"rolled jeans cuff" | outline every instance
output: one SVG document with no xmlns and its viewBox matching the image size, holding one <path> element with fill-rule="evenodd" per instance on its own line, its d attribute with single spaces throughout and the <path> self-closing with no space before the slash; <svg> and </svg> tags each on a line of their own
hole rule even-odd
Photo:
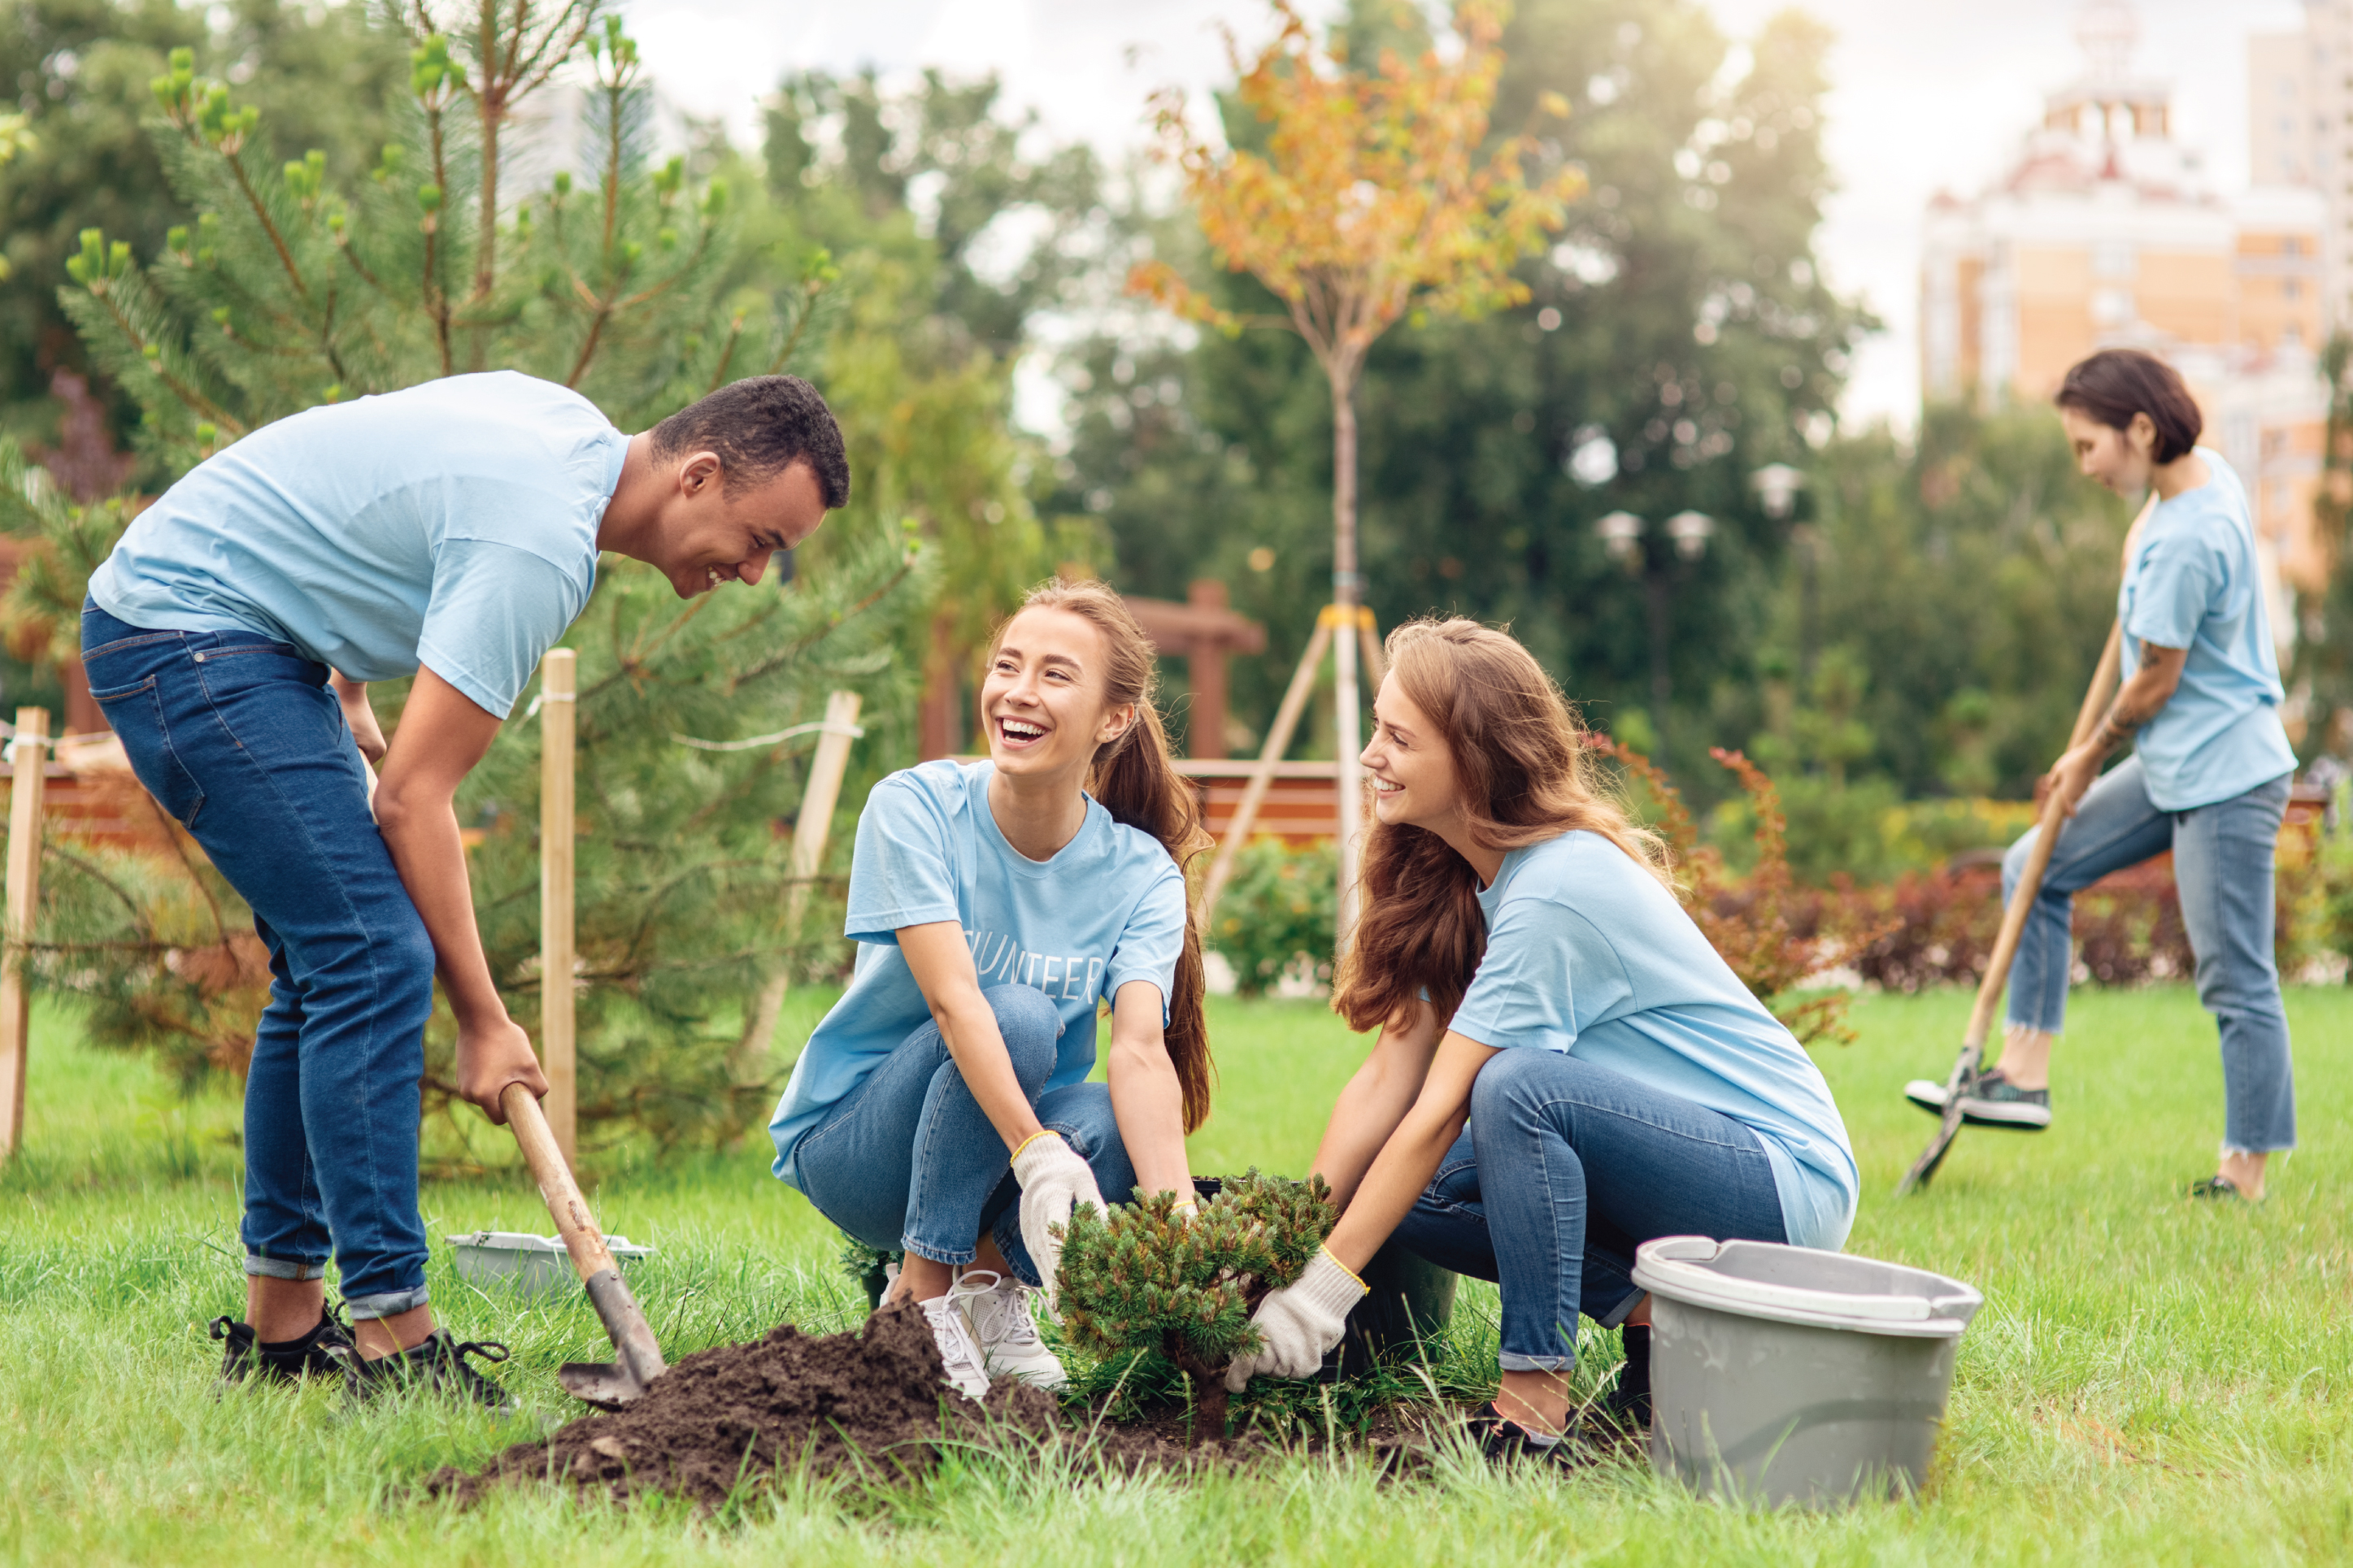
<svg viewBox="0 0 2353 1568">
<path fill-rule="evenodd" d="M 1630 1286 L 1625 1294 L 1613 1305 L 1599 1314 L 1589 1313 L 1599 1326 L 1605 1329 L 1616 1329 L 1622 1326 L 1626 1319 L 1646 1297 L 1648 1293 L 1638 1287 Z"/>
<path fill-rule="evenodd" d="M 1574 1355 L 1555 1355 L 1531 1356 L 1505 1351 L 1499 1354 L 1499 1365 L 1503 1372 L 1531 1372 L 1570 1373 L 1576 1368 L 1577 1361 Z"/>
<path fill-rule="evenodd" d="M 323 1279 L 325 1262 L 306 1262 L 294 1259 L 269 1258 L 248 1253 L 244 1261 L 244 1271 L 247 1276 L 301 1281 Z"/>
<path fill-rule="evenodd" d="M 391 1317 L 427 1304 L 429 1299 L 428 1288 L 421 1284 L 413 1289 L 363 1297 L 346 1297 L 343 1303 L 351 1319 L 355 1321 L 374 1320 Z"/>
</svg>

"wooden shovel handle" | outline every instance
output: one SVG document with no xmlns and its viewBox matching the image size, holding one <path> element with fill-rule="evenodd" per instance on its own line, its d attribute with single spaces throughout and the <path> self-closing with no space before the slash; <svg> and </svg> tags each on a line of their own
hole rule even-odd
<svg viewBox="0 0 2353 1568">
<path fill-rule="evenodd" d="M 2005 912 L 1964 1040 L 1962 1067 L 1957 1069 L 1956 1078 L 1973 1072 L 2006 985 L 2007 976 L 2067 813 L 2055 790 L 2046 800 L 2039 818 L 2036 839 Z M 2121 621 L 2114 624 L 2075 724 L 2069 750 L 2084 743 L 2095 730 L 2116 689 L 2120 668 Z"/>
<path fill-rule="evenodd" d="M 522 1083 L 510 1083 L 501 1094 L 501 1104 L 578 1275 L 585 1283 L 602 1271 L 618 1268 L 557 1144 L 537 1099 Z"/>
</svg>

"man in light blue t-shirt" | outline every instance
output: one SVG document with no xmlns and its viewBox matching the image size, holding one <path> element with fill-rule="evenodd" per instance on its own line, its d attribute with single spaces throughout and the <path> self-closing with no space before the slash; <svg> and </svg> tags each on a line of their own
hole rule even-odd
<svg viewBox="0 0 2353 1568">
<path fill-rule="evenodd" d="M 636 436 L 623 435 L 578 393 L 511 372 L 455 377 L 290 416 L 245 437 L 188 474 L 138 517 L 91 579 L 82 639 L 91 688 L 139 777 L 251 905 L 275 977 L 248 1077 L 245 1321 L 216 1320 L 227 1380 L 343 1369 L 356 1394 L 410 1381 L 495 1405 L 505 1401 L 432 1323 L 416 1181 L 423 1032 L 438 969 L 458 1025 L 458 1089 L 495 1120 L 507 1085 L 546 1090 L 530 1040 L 504 1011 L 480 942 L 453 800 L 543 656 L 588 601 L 600 549 L 651 563 L 687 598 L 725 581 L 757 583 L 772 553 L 801 543 L 849 493 L 841 434 L 816 389 L 788 375 L 739 381 Z M 389 744 L 372 713 L 366 682 L 416 676 Z M 347 1333 L 324 1308 L 322 1278 L 332 1253 L 354 1327 Z M 365 761 L 383 769 L 371 812 Z"/>
</svg>

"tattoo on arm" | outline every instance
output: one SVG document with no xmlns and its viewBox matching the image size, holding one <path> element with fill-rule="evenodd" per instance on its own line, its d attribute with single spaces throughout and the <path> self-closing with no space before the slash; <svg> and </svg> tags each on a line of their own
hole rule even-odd
<svg viewBox="0 0 2353 1568">
<path fill-rule="evenodd" d="M 2147 717 L 2126 712 L 2122 701 L 2111 706 L 2094 736 L 2094 742 L 2104 753 L 2115 751 L 2130 740 L 2136 731 L 2147 722 Z"/>
</svg>

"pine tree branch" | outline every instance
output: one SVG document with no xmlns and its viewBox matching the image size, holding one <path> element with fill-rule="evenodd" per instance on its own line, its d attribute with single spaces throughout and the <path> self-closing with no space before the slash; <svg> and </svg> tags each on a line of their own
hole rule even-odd
<svg viewBox="0 0 2353 1568">
<path fill-rule="evenodd" d="M 706 390 L 706 395 L 718 390 L 726 384 L 725 379 L 743 334 L 744 321 L 740 313 L 732 318 L 730 331 Z"/>
<path fill-rule="evenodd" d="M 155 940 L 149 913 L 141 901 L 92 861 L 56 844 L 45 842 L 41 848 L 45 858 L 53 858 L 71 866 L 112 894 L 124 906 L 142 942 L 152 945 Z"/>
<path fill-rule="evenodd" d="M 152 373 L 193 412 L 213 422 L 234 437 L 245 435 L 245 426 L 192 387 L 164 370 L 159 358 L 151 363 Z M 103 291 L 93 289 L 90 292 L 100 301 L 119 330 L 143 354 L 150 342 L 119 308 L 111 288 Z"/>
<path fill-rule="evenodd" d="M 269 239 L 285 271 L 299 297 L 307 301 L 310 292 L 285 239 L 249 180 L 238 156 L 223 151 L 220 154 L 234 175 L 237 184 L 263 231 Z"/>
</svg>

